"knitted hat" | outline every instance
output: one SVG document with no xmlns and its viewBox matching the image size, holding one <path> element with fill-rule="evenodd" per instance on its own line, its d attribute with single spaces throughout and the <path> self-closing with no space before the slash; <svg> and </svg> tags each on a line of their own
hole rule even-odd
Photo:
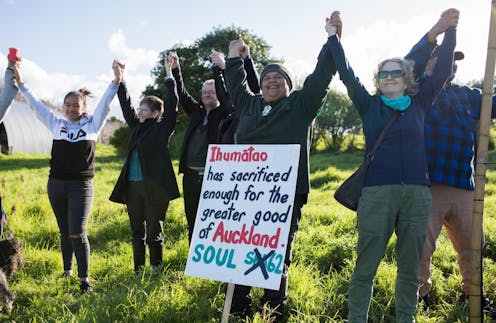
<svg viewBox="0 0 496 323">
<path fill-rule="evenodd" d="M 260 80 L 260 85 L 267 74 L 271 72 L 276 72 L 283 76 L 285 78 L 288 85 L 290 92 L 293 86 L 290 72 L 282 65 L 278 63 L 271 63 L 273 64 L 269 64 L 264 67 L 261 73 Z"/>
</svg>

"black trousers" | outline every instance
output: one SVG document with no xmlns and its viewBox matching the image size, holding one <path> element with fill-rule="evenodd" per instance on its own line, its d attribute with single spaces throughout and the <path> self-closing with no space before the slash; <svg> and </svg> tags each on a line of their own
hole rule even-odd
<svg viewBox="0 0 496 323">
<path fill-rule="evenodd" d="M 47 185 L 47 193 L 59 227 L 61 248 L 63 261 L 64 271 L 72 270 L 74 254 L 77 260 L 78 278 L 89 277 L 90 252 L 90 245 L 87 236 L 87 226 L 94 196 L 92 179 L 70 180 L 65 180 L 53 178 L 49 178 Z"/>
<path fill-rule="evenodd" d="M 169 201 L 163 201 L 156 205 L 148 202 L 146 189 L 143 181 L 130 181 L 126 187 L 126 202 L 130 223 L 132 238 L 134 265 L 136 271 L 145 264 L 145 244 L 149 246 L 150 265 L 155 266 L 162 263 L 163 244 L 162 227 L 168 206 Z"/>
<path fill-rule="evenodd" d="M 286 306 L 288 300 L 287 296 L 288 290 L 288 270 L 291 263 L 293 245 L 301 217 L 301 210 L 303 206 L 307 201 L 307 194 L 296 194 L 295 196 L 291 222 L 286 252 L 284 262 L 284 266 L 279 290 L 264 289 L 264 293 L 260 302 L 263 304 L 267 303 L 272 308 L 280 308 Z M 235 285 L 232 304 L 231 308 L 231 312 L 242 312 L 251 306 L 251 295 L 250 297 L 251 286 Z"/>
<path fill-rule="evenodd" d="M 187 168 L 184 172 L 183 179 L 183 190 L 184 208 L 188 226 L 189 237 L 189 243 L 191 243 L 194 226 L 199 203 L 202 185 L 203 177 L 203 172 L 201 172 Z"/>
</svg>

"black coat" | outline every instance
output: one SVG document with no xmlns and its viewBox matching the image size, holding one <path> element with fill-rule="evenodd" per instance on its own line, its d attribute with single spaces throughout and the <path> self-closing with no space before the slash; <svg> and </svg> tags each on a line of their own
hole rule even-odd
<svg viewBox="0 0 496 323">
<path fill-rule="evenodd" d="M 175 90 L 175 83 L 173 79 L 167 79 L 165 83 L 166 89 L 164 108 L 164 113 L 161 119 L 147 119 L 144 123 L 140 123 L 135 111 L 131 105 L 131 101 L 125 83 L 121 83 L 118 92 L 118 96 L 122 111 L 127 124 L 131 129 L 131 135 L 128 146 L 128 151 L 126 161 L 123 166 L 119 177 L 109 200 L 119 203 L 126 203 L 126 189 L 128 173 L 132 149 L 137 148 L 144 180 L 147 195 L 151 204 L 157 204 L 178 198 L 180 195 L 171 160 L 168 145 L 176 123 L 177 109 L 177 94 Z"/>
<path fill-rule="evenodd" d="M 231 106 L 231 111 L 227 117 L 220 121 L 218 128 L 218 132 L 217 143 L 228 144 L 235 144 L 235 134 L 239 121 L 239 116 L 236 114 L 235 109 L 227 92 L 225 84 L 225 77 L 224 72 L 225 71 L 214 65 L 213 70 L 214 78 L 217 97 L 221 104 L 227 106 Z M 243 65 L 246 72 L 246 78 L 249 89 L 252 93 L 257 94 L 260 92 L 260 83 L 257 72 L 256 72 L 253 61 L 250 57 L 243 58 Z"/>
<path fill-rule="evenodd" d="M 172 70 L 177 86 L 177 90 L 181 106 L 189 117 L 190 119 L 187 127 L 184 136 L 179 165 L 179 173 L 184 173 L 185 168 L 187 147 L 192 134 L 197 126 L 202 123 L 206 114 L 206 110 L 201 102 L 199 102 L 192 97 L 187 91 L 184 85 L 180 69 L 179 67 Z M 207 136 L 208 143 L 217 143 L 218 131 L 218 126 L 221 120 L 222 120 L 228 115 L 232 107 L 222 104 L 218 107 L 210 111 L 208 115 Z"/>
<path fill-rule="evenodd" d="M 186 151 L 192 134 L 197 126 L 202 123 L 206 113 L 206 110 L 201 102 L 194 99 L 187 91 L 184 84 L 181 71 L 179 67 L 172 69 L 172 72 L 177 84 L 177 90 L 180 104 L 190 119 L 184 135 L 179 166 L 179 173 L 183 173 L 186 166 Z M 212 67 L 215 83 L 216 93 L 220 103 L 219 107 L 210 111 L 208 116 L 207 135 L 208 143 L 221 143 L 219 135 L 219 125 L 234 109 L 225 88 L 223 76 L 223 72 L 217 66 Z M 251 58 L 246 58 L 244 61 L 249 87 L 255 93 L 260 92 L 258 77 Z"/>
</svg>

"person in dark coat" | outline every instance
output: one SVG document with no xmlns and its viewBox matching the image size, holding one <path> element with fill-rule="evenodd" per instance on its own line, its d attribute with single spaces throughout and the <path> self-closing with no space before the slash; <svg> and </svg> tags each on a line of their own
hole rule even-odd
<svg viewBox="0 0 496 323">
<path fill-rule="evenodd" d="M 196 100 L 187 90 L 184 84 L 183 80 L 178 56 L 176 52 L 169 52 L 173 59 L 172 68 L 172 72 L 177 85 L 177 89 L 179 101 L 182 108 L 189 117 L 189 122 L 184 135 L 179 164 L 179 173 L 183 175 L 183 188 L 184 206 L 188 227 L 188 234 L 189 242 L 191 242 L 201 190 L 203 176 L 208 144 L 213 143 L 217 143 L 218 129 L 219 122 L 225 118 L 230 112 L 230 107 L 220 103 L 216 95 L 214 80 L 210 79 L 205 81 L 202 86 L 201 100 Z"/>
<path fill-rule="evenodd" d="M 177 95 L 171 69 L 171 57 L 165 57 L 164 64 L 167 76 L 165 82 L 166 91 L 165 96 L 165 103 L 159 98 L 155 96 L 147 96 L 141 101 L 137 114 L 132 106 L 125 82 L 121 82 L 118 91 L 118 97 L 126 123 L 131 129 L 131 136 L 129 141 L 127 157 L 115 187 L 110 197 L 111 201 L 126 204 L 131 226 L 134 264 L 135 273 L 145 265 L 145 245 L 149 246 L 150 266 L 156 266 L 162 264 L 163 241 L 162 226 L 168 206 L 170 201 L 179 197 L 179 191 L 172 164 L 169 151 L 169 141 L 175 127 L 177 110 Z"/>
</svg>

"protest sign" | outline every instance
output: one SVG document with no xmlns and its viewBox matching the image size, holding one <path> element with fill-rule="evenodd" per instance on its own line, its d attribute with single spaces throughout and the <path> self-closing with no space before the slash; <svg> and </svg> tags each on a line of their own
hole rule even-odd
<svg viewBox="0 0 496 323">
<path fill-rule="evenodd" d="M 185 272 L 187 275 L 250 286 L 261 287 L 275 290 L 279 289 L 292 213 L 298 168 L 300 145 L 209 145 L 199 205 Z"/>
</svg>

